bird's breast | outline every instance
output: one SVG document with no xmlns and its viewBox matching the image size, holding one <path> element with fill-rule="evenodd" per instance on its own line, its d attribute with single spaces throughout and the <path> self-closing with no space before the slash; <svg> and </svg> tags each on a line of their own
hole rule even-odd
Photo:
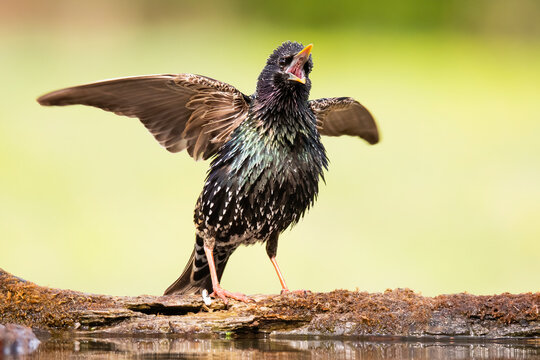
<svg viewBox="0 0 540 360">
<path fill-rule="evenodd" d="M 199 221 L 201 226 L 215 230 L 222 235 L 232 237 L 241 234 L 248 234 L 252 237 L 264 240 L 273 232 L 285 230 L 289 225 L 296 222 L 312 204 L 318 192 L 318 183 L 326 163 L 326 156 L 318 138 L 312 139 L 301 133 L 289 138 L 258 132 L 254 129 L 247 129 L 226 145 L 214 160 L 198 204 Z"/>
</svg>

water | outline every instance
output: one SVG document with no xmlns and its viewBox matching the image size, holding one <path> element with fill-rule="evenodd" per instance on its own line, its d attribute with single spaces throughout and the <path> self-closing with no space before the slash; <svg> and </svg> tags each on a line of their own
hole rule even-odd
<svg viewBox="0 0 540 360">
<path fill-rule="evenodd" d="M 44 340 L 36 352 L 26 358 L 31 359 L 313 359 L 443 359 L 447 360 L 458 359 L 540 359 L 540 339 L 506 340 L 495 340 L 483 341 L 461 338 L 435 338 L 428 340 L 369 337 L 358 339 L 337 340 L 333 339 L 289 338 L 252 338 L 216 339 L 157 337 L 116 337 L 112 338 L 94 337 L 72 337 L 64 335 Z"/>
</svg>

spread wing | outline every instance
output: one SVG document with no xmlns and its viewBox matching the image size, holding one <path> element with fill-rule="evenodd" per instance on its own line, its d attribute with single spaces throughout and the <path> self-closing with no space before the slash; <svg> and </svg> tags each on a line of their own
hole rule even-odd
<svg viewBox="0 0 540 360">
<path fill-rule="evenodd" d="M 316 116 L 319 130 L 322 135 L 333 136 L 349 135 L 354 136 L 358 136 L 365 140 L 371 144 L 376 144 L 379 140 L 379 134 L 375 120 L 368 110 L 357 101 L 349 97 L 341 97 L 337 98 L 326 98 L 309 101 L 310 107 Z"/>
<path fill-rule="evenodd" d="M 42 105 L 65 105 L 80 104 L 93 106 L 122 115 L 139 118 L 160 144 L 171 152 L 178 152 L 186 149 L 195 160 L 210 158 L 227 141 L 232 131 L 247 117 L 250 99 L 232 86 L 207 77 L 190 74 L 163 74 L 120 78 L 62 89 L 44 95 L 36 100 Z"/>
</svg>

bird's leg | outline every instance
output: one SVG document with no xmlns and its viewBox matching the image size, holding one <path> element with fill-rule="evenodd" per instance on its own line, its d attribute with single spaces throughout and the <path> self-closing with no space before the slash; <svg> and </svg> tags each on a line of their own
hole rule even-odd
<svg viewBox="0 0 540 360">
<path fill-rule="evenodd" d="M 267 253 L 273 265 L 279 279 L 282 289 L 281 294 L 287 293 L 291 292 L 290 291 L 287 286 L 284 278 L 277 263 L 276 259 L 277 249 L 278 237 L 279 233 L 276 233 L 271 235 L 270 239 L 267 241 L 266 248 Z M 292 292 L 294 293 L 301 294 L 305 294 L 309 292 L 305 290 L 296 290 Z"/>
<path fill-rule="evenodd" d="M 210 247 L 205 243 L 203 247 L 206 255 L 211 277 L 213 292 L 210 296 L 219 297 L 226 305 L 228 302 L 228 297 L 240 301 L 247 302 L 252 301 L 250 298 L 243 294 L 239 293 L 233 293 L 223 289 L 219 283 L 213 255 L 213 247 Z"/>
<path fill-rule="evenodd" d="M 281 272 L 277 263 L 275 255 L 271 257 L 270 258 L 270 262 L 271 261 L 277 274 L 282 287 L 281 294 L 289 293 L 290 292 L 301 295 L 305 295 L 311 292 L 308 290 L 296 290 L 290 291 L 287 286 L 284 278 Z"/>
<path fill-rule="evenodd" d="M 282 294 L 288 292 L 289 292 L 289 290 L 287 286 L 284 278 L 277 263 L 276 258 L 277 257 L 273 256 L 269 258 L 272 263 L 279 279 L 282 288 L 281 292 Z"/>
<path fill-rule="evenodd" d="M 279 234 L 274 232 L 267 241 L 266 246 L 267 255 L 268 255 L 272 263 L 277 274 L 282 288 L 281 293 L 289 292 L 287 285 L 277 263 L 276 259 L 278 240 Z"/>
</svg>

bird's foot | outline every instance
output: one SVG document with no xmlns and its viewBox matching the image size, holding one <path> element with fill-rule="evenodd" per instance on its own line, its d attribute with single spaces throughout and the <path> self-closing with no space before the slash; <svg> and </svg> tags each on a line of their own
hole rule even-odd
<svg viewBox="0 0 540 360">
<path fill-rule="evenodd" d="M 240 293 L 236 293 L 230 292 L 224 289 L 219 286 L 213 288 L 213 293 L 209 295 L 214 298 L 218 297 L 226 304 L 228 304 L 228 299 L 230 298 L 238 301 L 247 302 L 253 302 L 253 299 L 252 299 L 245 295 Z"/>
<path fill-rule="evenodd" d="M 292 291 L 287 288 L 285 288 L 281 290 L 281 295 L 288 294 L 304 295 L 311 294 L 311 291 L 309 290 L 301 290 L 303 289 L 297 290 L 292 290 Z"/>
</svg>

